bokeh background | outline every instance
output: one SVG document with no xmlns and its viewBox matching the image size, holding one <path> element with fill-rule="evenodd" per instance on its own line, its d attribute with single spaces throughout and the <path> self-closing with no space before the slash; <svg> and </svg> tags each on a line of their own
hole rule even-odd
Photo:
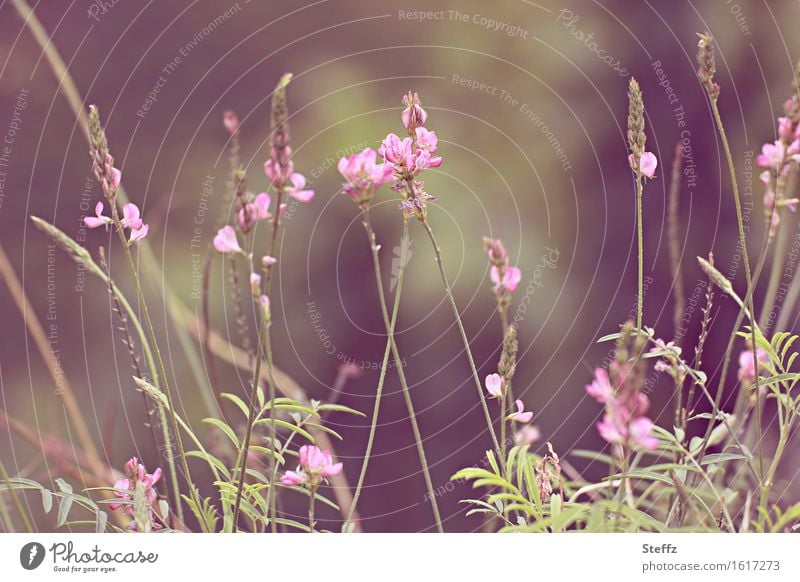
<svg viewBox="0 0 800 582">
<path fill-rule="evenodd" d="M 313 203 L 289 209 L 273 302 L 275 361 L 314 399 L 333 400 L 369 413 L 385 341 L 366 239 L 353 203 L 341 193 L 336 160 L 400 130 L 400 97 L 410 89 L 420 92 L 445 160 L 441 168 L 426 173 L 426 188 L 440 197 L 430 214 L 482 376 L 495 371 L 501 338 L 481 238 L 501 237 L 524 278 L 510 310 L 519 325 L 520 357 L 515 384 L 542 436 L 580 470 L 597 479 L 606 468 L 569 455 L 572 450 L 604 446 L 593 429 L 601 409 L 582 390 L 611 347 L 595 342 L 633 314 L 636 288 L 635 195 L 625 137 L 628 80 L 637 77 L 646 101 L 648 145 L 661 162 L 645 193 L 645 321 L 667 340 L 673 337 L 670 269 L 666 241 L 667 189 L 675 144 L 684 139 L 687 172 L 682 179 L 680 209 L 685 295 L 690 299 L 706 281 L 694 258 L 714 250 L 719 267 L 744 291 L 730 187 L 707 101 L 695 75 L 696 33 L 708 29 L 717 40 L 721 108 L 729 131 L 748 213 L 750 254 L 756 254 L 763 235 L 762 193 L 752 161 L 762 142 L 775 139 L 775 119 L 790 92 L 800 48 L 796 31 L 800 8 L 796 1 L 679 2 L 575 1 L 433 2 L 277 1 L 107 2 L 35 2 L 34 7 L 87 104 L 99 105 L 128 195 L 142 207 L 163 276 L 192 310 L 196 310 L 197 252 L 205 256 L 226 196 L 227 158 L 222 112 L 231 108 L 241 117 L 242 153 L 251 190 L 266 189 L 262 165 L 268 154 L 269 95 L 283 72 L 295 73 L 289 92 L 295 163 L 317 193 Z M 62 252 L 48 253 L 48 242 L 26 218 L 35 213 L 73 235 L 101 192 L 92 181 L 86 142 L 47 62 L 10 2 L 1 2 L 0 15 L 0 133 L 11 140 L 0 200 L 0 241 L 48 333 L 105 457 L 117 468 L 136 453 L 151 467 L 161 463 L 144 427 L 141 396 L 135 392 L 105 287 L 93 278 L 80 290 L 75 265 Z M 459 499 L 471 496 L 467 484 L 445 485 L 456 470 L 480 462 L 489 441 L 466 359 L 423 230 L 414 224 L 398 336 L 447 531 L 480 529 L 480 518 L 466 518 Z M 373 459 L 359 508 L 366 531 L 422 531 L 433 526 L 400 386 L 390 372 Z M 61 399 L 5 285 L 0 285 L 0 383 L 3 411 L 36 430 L 73 442 Z M 160 287 L 146 289 L 186 418 L 203 434 L 204 402 L 171 325 Z M 4 424 L 0 437 L 0 456 L 13 471 L 49 482 L 59 469 Z M 358 476 L 369 420 L 334 413 L 327 421 L 345 437 L 335 448 L 351 484 Z M 392 191 L 385 187 L 373 211 L 388 288 L 401 220 Z M 217 265 L 212 273 L 211 318 L 215 329 L 236 339 L 227 276 Z M 706 357 L 708 375 L 714 377 L 736 312 L 731 301 L 720 300 Z M 663 426 L 671 426 L 671 383 L 664 377 L 653 386 L 654 415 Z M 245 393 L 236 371 L 218 361 L 220 391 Z M 338 367 L 349 359 L 366 369 L 337 392 L 333 389 Z M 110 260 L 120 287 L 133 294 L 118 248 L 111 244 Z M 690 315 L 682 344 L 691 353 L 700 323 L 699 305 Z M 84 243 L 93 253 L 110 242 L 106 234 L 92 230 Z M 338 529 L 335 512 L 322 513 L 323 526 Z M 796 331 L 795 305 L 788 305 L 791 328 Z M 434 12 L 430 19 L 418 20 L 414 11 Z M 783 226 L 800 238 L 792 218 Z"/>
</svg>

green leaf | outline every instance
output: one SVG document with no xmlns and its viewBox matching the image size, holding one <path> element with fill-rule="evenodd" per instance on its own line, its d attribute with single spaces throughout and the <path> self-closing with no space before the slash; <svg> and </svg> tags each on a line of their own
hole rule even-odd
<svg viewBox="0 0 800 582">
<path fill-rule="evenodd" d="M 212 425 L 220 429 L 228 438 L 234 445 L 238 450 L 241 446 L 232 428 L 227 424 L 225 422 L 215 418 L 204 418 L 201 422 Z"/>
<path fill-rule="evenodd" d="M 73 495 L 69 494 L 65 494 L 61 499 L 59 505 L 59 509 L 56 523 L 56 527 L 60 527 L 64 525 L 67 520 L 68 515 L 74 500 Z"/>
</svg>

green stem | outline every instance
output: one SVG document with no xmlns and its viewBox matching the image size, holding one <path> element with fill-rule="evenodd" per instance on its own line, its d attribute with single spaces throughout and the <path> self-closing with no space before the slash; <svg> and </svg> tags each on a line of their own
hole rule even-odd
<svg viewBox="0 0 800 582">
<path fill-rule="evenodd" d="M 443 533 L 443 527 L 424 449 L 422 439 L 408 385 L 403 364 L 394 336 L 394 331 L 389 316 L 383 286 L 378 252 L 379 248 L 367 208 L 363 215 L 363 223 L 369 238 L 372 252 L 373 264 L 384 323 L 408 413 L 422 470 L 426 485 L 428 495 L 438 532 Z M 408 244 L 408 218 L 404 215 L 403 222 L 403 234 L 401 240 L 401 255 L 405 254 Z M 405 256 L 401 256 L 401 264 L 407 260 Z"/>
<path fill-rule="evenodd" d="M 376 432 L 379 411 L 391 348 L 391 339 L 387 338 L 386 344 L 377 386 L 368 439 L 361 469 L 351 505 L 345 523 L 345 530 L 351 524 L 356 510 L 356 506 L 360 497 L 370 458 Z M 406 261 L 408 260 L 406 254 L 408 243 L 408 236 L 407 221 L 404 220 L 404 230 L 400 245 L 401 252 L 398 276 L 388 334 L 393 336 L 398 314 Z M 378 272 L 376 282 L 381 288 L 382 280 Z M 368 237 L 371 230 L 367 229 Z M 370 236 L 370 243 L 372 247 L 372 240 Z"/>
<path fill-rule="evenodd" d="M 637 332 L 642 329 L 643 297 L 643 279 L 644 261 L 643 257 L 644 253 L 643 232 L 643 213 L 642 208 L 643 186 L 641 175 L 637 173 L 637 229 L 638 251 L 638 268 L 637 291 Z"/>
<path fill-rule="evenodd" d="M 315 533 L 315 505 L 316 489 L 311 489 L 309 497 L 309 506 L 308 517 L 310 533 Z"/>
<path fill-rule="evenodd" d="M 246 473 L 247 460 L 252 433 L 256 415 L 256 409 L 258 388 L 260 379 L 260 370 L 262 358 L 261 353 L 262 338 L 266 336 L 266 318 L 262 315 L 258 341 L 259 349 L 257 349 L 253 381 L 248 407 L 248 420 L 245 435 L 237 457 L 237 464 L 239 473 L 233 512 L 232 530 L 235 534 L 238 530 L 238 521 L 243 490 Z"/>
<path fill-rule="evenodd" d="M 11 486 L 10 477 L 1 459 L 0 462 L 0 475 L 5 483 L 9 493 L 13 501 L 24 526 L 29 533 L 33 532 L 32 525 L 26 512 L 23 507 L 15 489 Z M 13 523 L 4 502 L 0 499 L 0 508 L 2 511 L 3 519 L 7 531 L 12 533 L 14 532 Z"/>
<path fill-rule="evenodd" d="M 443 266 L 441 250 L 427 218 L 424 218 L 420 220 L 425 228 L 434 250 L 437 263 L 442 281 L 467 355 L 475 385 L 478 392 L 480 401 L 496 453 L 500 455 L 501 449 L 494 429 L 492 420 L 471 350 L 468 339 L 461 320 L 455 300 L 452 293 L 450 284 Z M 500 461 L 503 466 L 505 464 L 505 460 L 500 456 Z"/>
<path fill-rule="evenodd" d="M 157 341 L 154 327 L 151 320 L 144 295 L 139 274 L 119 217 L 116 203 L 111 200 L 112 218 L 134 280 L 138 299 L 140 304 L 152 349 L 155 355 L 163 386 L 163 391 L 166 396 L 169 408 L 172 412 L 171 417 L 172 430 L 178 450 L 178 454 L 181 460 L 185 478 L 190 487 L 191 494 L 194 498 L 196 492 L 186 460 L 185 453 L 178 428 L 175 409 L 166 371 Z M 169 431 L 166 426 L 166 415 L 160 406 L 159 413 L 165 440 L 164 444 L 171 473 L 173 490 L 176 505 L 175 509 L 180 522 L 184 523 L 183 512 L 180 495 L 180 489 L 175 468 L 174 456 L 169 436 Z"/>
<path fill-rule="evenodd" d="M 731 150 L 718 108 L 716 98 L 710 95 L 710 102 L 714 118 L 727 160 L 736 212 L 739 237 L 747 284 L 747 290 L 745 300 L 745 304 L 749 310 L 752 321 L 751 336 L 755 375 L 755 392 L 759 392 L 759 364 L 757 353 L 756 333 L 755 329 L 757 319 L 753 304 L 753 295 L 754 291 L 746 242 L 743 217 L 737 179 Z M 761 417 L 761 401 L 757 398 L 756 423 L 756 429 L 758 434 L 757 443 L 760 479 L 763 485 L 764 474 Z M 732 334 L 736 334 L 738 328 L 734 328 Z M 724 376 L 720 381 L 724 381 Z M 742 314 L 740 309 L 740 318 Z"/>
</svg>

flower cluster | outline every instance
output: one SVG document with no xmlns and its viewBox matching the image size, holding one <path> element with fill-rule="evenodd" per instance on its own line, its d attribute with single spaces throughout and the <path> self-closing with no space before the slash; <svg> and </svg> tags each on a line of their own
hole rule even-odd
<svg viewBox="0 0 800 582">
<path fill-rule="evenodd" d="M 626 373 L 616 361 L 611 366 L 616 368 L 617 381 L 613 387 L 607 372 L 601 368 L 596 368 L 594 381 L 586 387 L 586 392 L 606 407 L 605 415 L 597 425 L 600 436 L 609 443 L 632 447 L 637 446 L 652 450 L 657 448 L 659 441 L 652 435 L 653 421 L 645 415 L 649 407 L 649 399 L 639 391 L 629 389 L 634 383 L 626 381 Z"/>
<path fill-rule="evenodd" d="M 624 325 L 622 336 L 617 346 L 616 357 L 609 367 L 609 372 L 601 368 L 596 368 L 593 382 L 585 387 L 587 394 L 606 407 L 603 419 L 596 425 L 600 436 L 608 442 L 626 448 L 642 448 L 655 451 L 660 441 L 653 435 L 654 422 L 646 414 L 649 408 L 649 398 L 641 392 L 645 380 L 641 355 L 644 348 L 644 338 L 640 336 L 631 337 L 632 323 Z M 664 343 L 658 350 L 672 350 Z M 632 343 L 629 350 L 628 343 Z"/>
<path fill-rule="evenodd" d="M 133 457 L 123 466 L 126 477 L 117 481 L 114 486 L 116 496 L 127 501 L 133 501 L 135 491 L 138 483 L 142 483 L 145 488 L 145 499 L 150 506 L 157 500 L 158 496 L 155 486 L 161 478 L 162 472 L 161 468 L 157 468 L 152 474 L 147 473 L 144 465 L 138 462 L 137 457 Z M 134 507 L 132 503 L 110 503 L 109 507 L 112 511 L 124 506 L 123 512 L 134 518 Z M 155 529 L 162 527 L 152 517 L 152 508 L 150 521 Z M 134 520 L 128 528 L 135 530 L 138 526 Z"/>
<path fill-rule="evenodd" d="M 139 208 L 134 203 L 128 203 L 123 206 L 123 216 L 120 223 L 123 228 L 130 229 L 129 242 L 134 243 L 144 238 L 149 233 L 149 226 L 143 222 Z M 103 215 L 104 205 L 102 201 L 98 201 L 95 208 L 95 217 L 85 217 L 84 222 L 85 226 L 91 229 L 103 226 L 107 226 L 113 223 L 113 218 Z"/>
<path fill-rule="evenodd" d="M 501 240 L 484 237 L 484 247 L 488 255 L 491 265 L 490 276 L 491 280 L 494 285 L 493 290 L 496 296 L 498 303 L 503 307 L 507 306 L 510 300 L 510 295 L 515 292 L 521 280 L 522 273 L 518 267 L 510 267 L 508 264 L 508 256 Z"/>
<path fill-rule="evenodd" d="M 94 176 L 101 185 L 105 197 L 112 209 L 112 217 L 103 215 L 104 205 L 101 200 L 95 205 L 95 217 L 84 217 L 84 225 L 90 229 L 113 224 L 116 217 L 116 198 L 121 182 L 121 171 L 114 166 L 114 159 L 109 152 L 105 132 L 100 121 L 98 108 L 92 104 L 89 109 L 90 154 Z M 139 207 L 132 203 L 128 203 L 123 206 L 123 216 L 119 221 L 119 227 L 130 229 L 129 244 L 134 243 L 146 237 L 149 231 L 149 226 L 142 221 Z"/>
<path fill-rule="evenodd" d="M 415 178 L 426 169 L 439 167 L 442 162 L 441 156 L 435 155 L 438 148 L 438 138 L 435 132 L 427 130 L 424 126 L 428 117 L 417 94 L 409 92 L 403 99 L 404 109 L 400 117 L 409 137 L 401 138 L 393 133 L 388 134 L 379 147 L 378 152 L 392 169 L 397 183 L 392 187 L 403 195 L 404 201 L 400 204 L 403 211 L 422 220 L 426 218 L 426 203 L 436 199 L 424 190 L 422 183 Z"/>
<path fill-rule="evenodd" d="M 756 157 L 756 163 L 765 170 L 760 174 L 760 178 L 765 187 L 765 191 L 763 199 L 765 218 L 769 223 L 769 233 L 770 239 L 774 237 L 780 222 L 779 208 L 786 206 L 793 212 L 797 210 L 798 198 L 785 198 L 786 184 L 790 171 L 800 160 L 800 97 L 796 94 L 784 103 L 785 115 L 778 118 L 777 130 L 778 139 L 773 142 L 763 144 L 761 153 Z"/>
<path fill-rule="evenodd" d="M 394 172 L 394 166 L 388 163 L 376 164 L 377 154 L 373 149 L 367 148 L 360 152 L 340 159 L 337 168 L 346 181 L 343 185 L 343 192 L 360 206 L 365 207 L 371 202 L 377 189 L 384 184 L 392 181 Z"/>
<path fill-rule="evenodd" d="M 281 478 L 281 483 L 286 486 L 303 486 L 314 492 L 321 483 L 330 477 L 340 473 L 343 467 L 342 463 L 334 463 L 330 451 L 323 451 L 315 445 L 304 445 L 299 450 L 299 465 L 295 471 L 286 471 Z"/>
</svg>

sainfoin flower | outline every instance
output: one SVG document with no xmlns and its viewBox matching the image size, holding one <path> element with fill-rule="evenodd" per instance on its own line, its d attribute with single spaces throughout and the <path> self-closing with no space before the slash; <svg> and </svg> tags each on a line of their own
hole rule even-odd
<svg viewBox="0 0 800 582">
<path fill-rule="evenodd" d="M 518 399 L 514 402 L 517 409 L 517 412 L 511 414 L 507 417 L 511 420 L 522 423 L 527 423 L 531 421 L 533 417 L 533 412 L 529 411 L 524 411 L 524 403 Z"/>
<path fill-rule="evenodd" d="M 303 445 L 299 451 L 299 465 L 295 471 L 286 471 L 281 478 L 281 483 L 287 486 L 303 485 L 312 489 L 316 489 L 322 481 L 341 472 L 343 463 L 334 463 L 330 451 L 324 451 L 313 445 Z"/>
<path fill-rule="evenodd" d="M 602 404 L 606 404 L 610 400 L 613 395 L 613 391 L 608 374 L 604 369 L 596 367 L 594 381 L 585 387 L 587 394 Z"/>
<path fill-rule="evenodd" d="M 230 225 L 226 225 L 219 230 L 213 240 L 213 245 L 216 250 L 221 253 L 243 253 L 242 249 L 239 244 L 235 230 Z"/>
<path fill-rule="evenodd" d="M 639 159 L 638 170 L 642 175 L 648 178 L 653 178 L 657 167 L 657 158 L 652 152 L 643 152 Z M 628 158 L 632 168 L 636 169 L 636 162 L 635 155 L 631 154 Z"/>
<path fill-rule="evenodd" d="M 337 168 L 346 181 L 343 186 L 343 192 L 352 199 L 359 204 L 366 204 L 373 198 L 376 190 L 382 185 L 393 180 L 393 167 L 390 163 L 376 164 L 377 154 L 372 148 L 367 148 L 360 152 L 340 159 L 338 163 Z"/>
<path fill-rule="evenodd" d="M 237 223 L 243 232 L 249 232 L 258 221 L 270 220 L 272 217 L 269 211 L 271 202 L 271 198 L 268 193 L 262 192 L 253 198 L 252 201 L 244 203 L 237 213 Z M 248 197 L 252 197 L 252 194 L 248 193 Z"/>
<path fill-rule="evenodd" d="M 656 449 L 659 443 L 658 439 L 652 435 L 653 421 L 645 416 L 649 406 L 649 400 L 645 394 L 639 392 L 628 370 L 617 369 L 614 385 L 605 370 L 598 368 L 595 372 L 595 381 L 586 386 L 586 391 L 599 402 L 605 404 L 605 414 L 602 420 L 597 423 L 597 429 L 601 437 L 609 443 L 633 447 L 640 447 L 650 450 Z"/>
<path fill-rule="evenodd" d="M 133 494 L 138 483 L 144 484 L 145 488 L 145 498 L 150 505 L 157 500 L 158 496 L 155 486 L 161 478 L 162 472 L 161 468 L 157 468 L 152 474 L 147 473 L 144 465 L 138 462 L 137 457 L 132 457 L 124 466 L 126 478 L 118 480 L 114 485 L 115 493 L 116 497 L 129 501 L 133 501 Z M 110 503 L 109 507 L 112 511 L 124 506 L 124 512 L 133 518 L 134 510 L 133 504 Z M 155 529 L 161 527 L 153 520 L 151 520 Z M 135 529 L 136 525 L 134 522 L 131 527 Z"/>
<path fill-rule="evenodd" d="M 413 134 L 416 129 L 424 125 L 427 119 L 427 114 L 421 106 L 420 100 L 416 92 L 410 92 L 403 97 L 403 104 L 406 106 L 401 115 L 403 125 L 409 132 L 409 134 Z"/>
<path fill-rule="evenodd" d="M 494 398 L 498 398 L 502 395 L 503 391 L 503 377 L 496 373 L 486 375 L 485 381 L 485 385 L 486 389 L 490 396 Z"/>
<path fill-rule="evenodd" d="M 755 381 L 756 375 L 755 365 L 752 348 L 745 348 L 739 355 L 739 364 L 738 377 L 742 384 L 749 385 Z M 759 376 L 765 376 L 763 365 L 769 362 L 769 356 L 760 346 L 756 351 L 759 364 Z"/>
<path fill-rule="evenodd" d="M 518 285 L 521 280 L 521 270 L 517 267 L 506 267 L 501 277 L 500 268 L 493 266 L 490 271 L 490 276 L 492 281 L 495 285 L 494 289 L 495 293 L 500 293 L 505 292 L 513 294 L 516 290 Z"/>
<path fill-rule="evenodd" d="M 308 202 L 314 198 L 314 191 L 305 189 L 306 181 L 305 177 L 301 174 L 294 171 L 294 163 L 289 159 L 285 164 L 280 161 L 279 154 L 273 147 L 270 159 L 265 162 L 264 167 L 265 173 L 270 182 L 274 187 L 282 190 L 290 196 L 302 202 Z M 291 148 L 287 146 L 285 149 L 290 154 Z"/>
<path fill-rule="evenodd" d="M 135 242 L 144 238 L 149 233 L 149 225 L 143 223 L 139 207 L 132 203 L 128 203 L 123 206 L 123 216 L 120 220 L 122 227 L 130 229 L 130 242 Z M 95 211 L 95 217 L 84 217 L 84 225 L 89 228 L 95 228 L 112 224 L 113 220 L 110 217 L 103 215 L 104 207 L 104 203 L 100 201 L 96 204 Z"/>
</svg>

